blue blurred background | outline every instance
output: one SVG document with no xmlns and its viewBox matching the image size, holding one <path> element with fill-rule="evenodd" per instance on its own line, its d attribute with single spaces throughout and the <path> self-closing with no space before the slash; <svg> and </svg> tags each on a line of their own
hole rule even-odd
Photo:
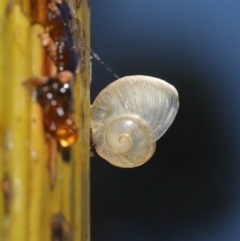
<svg viewBox="0 0 240 241">
<path fill-rule="evenodd" d="M 232 0 L 148 0 L 130 0 L 126 1 L 112 0 L 91 0 L 92 13 L 91 17 L 92 23 L 91 42 L 93 50 L 120 76 L 141 74 L 162 78 L 175 86 L 179 92 L 180 100 L 179 112 L 173 124 L 163 137 L 157 143 L 157 150 L 153 158 L 144 165 L 135 169 L 123 169 L 115 167 L 95 155 L 91 160 L 91 231 L 92 241 L 222 241 L 240 241 L 240 134 L 240 115 L 239 111 L 240 103 L 240 2 Z M 115 78 L 93 59 L 93 70 L 91 90 L 92 99 Z"/>
</svg>

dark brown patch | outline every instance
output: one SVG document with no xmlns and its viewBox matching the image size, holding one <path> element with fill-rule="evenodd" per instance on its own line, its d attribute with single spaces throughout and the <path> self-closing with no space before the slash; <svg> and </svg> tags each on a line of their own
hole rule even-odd
<svg viewBox="0 0 240 241">
<path fill-rule="evenodd" d="M 69 224 L 66 220 L 64 216 L 60 211 L 59 213 L 57 213 L 52 217 L 51 224 L 51 240 L 54 241 L 69 241 L 70 239 L 70 229 Z"/>
<path fill-rule="evenodd" d="M 71 147 L 68 147 L 64 148 L 60 145 L 58 145 L 58 149 L 61 154 L 62 157 L 64 162 L 69 163 L 69 162 L 71 159 Z"/>
<path fill-rule="evenodd" d="M 2 180 L 1 187 L 2 185 L 2 190 L 4 198 L 4 210 L 5 214 L 9 214 L 10 210 L 10 204 L 12 193 L 12 186 L 10 176 L 9 178 L 8 174 L 5 174 Z"/>
</svg>

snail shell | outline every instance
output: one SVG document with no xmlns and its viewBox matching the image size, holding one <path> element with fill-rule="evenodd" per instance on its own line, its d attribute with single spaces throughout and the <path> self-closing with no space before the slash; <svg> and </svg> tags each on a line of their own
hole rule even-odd
<svg viewBox="0 0 240 241">
<path fill-rule="evenodd" d="M 173 86 L 162 80 L 154 77 L 137 75 L 138 76 L 129 76 L 121 78 L 112 83 L 102 90 L 93 103 L 91 110 L 91 121 L 92 139 L 98 154 L 112 164 L 121 167 L 135 167 L 141 165 L 150 159 L 155 152 L 156 142 L 166 131 L 172 123 L 175 117 L 179 107 L 178 96 L 178 92 Z"/>
</svg>

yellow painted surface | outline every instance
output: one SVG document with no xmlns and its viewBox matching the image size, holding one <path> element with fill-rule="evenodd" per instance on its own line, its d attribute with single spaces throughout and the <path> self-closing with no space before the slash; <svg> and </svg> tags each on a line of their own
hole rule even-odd
<svg viewBox="0 0 240 241">
<path fill-rule="evenodd" d="M 89 75 L 90 71 L 89 66 L 90 57 L 89 48 L 90 36 L 89 7 L 86 1 L 82 0 L 77 13 L 84 30 L 86 47 L 85 52 L 85 70 L 78 73 L 74 89 L 75 121 L 79 128 L 79 136 L 71 151 L 71 160 L 67 162 L 63 161 L 60 153 L 57 154 L 56 171 L 56 178 L 54 188 L 50 188 L 49 171 L 47 167 L 48 148 L 42 120 L 41 108 L 32 95 L 34 90 L 28 83 L 32 76 L 41 76 L 44 53 L 38 34 L 44 31 L 44 27 L 39 24 L 32 24 L 30 20 L 30 0 L 15 1 L 8 9 L 9 0 L 0 0 L 0 113 L 1 117 L 0 122 L 0 179 L 1 183 L 0 206 L 0 240 L 7 241 L 34 241 L 51 240 L 51 224 L 53 216 L 61 213 L 64 217 L 63 226 L 73 241 L 90 241 L 89 180 L 89 154 L 90 150 L 89 143 Z M 4 197 L 3 179 L 7 174 L 11 187 L 9 191 L 10 198 L 8 203 Z M 9 205 L 9 212 L 6 211 L 6 205 Z"/>
</svg>

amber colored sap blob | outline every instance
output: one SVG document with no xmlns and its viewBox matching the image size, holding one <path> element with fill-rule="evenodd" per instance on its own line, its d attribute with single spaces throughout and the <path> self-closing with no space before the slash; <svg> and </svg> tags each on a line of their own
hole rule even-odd
<svg viewBox="0 0 240 241">
<path fill-rule="evenodd" d="M 45 131 L 58 140 L 63 147 L 71 146 L 75 140 L 77 136 L 77 128 L 74 122 L 71 117 L 72 111 L 72 99 L 71 101 L 72 92 L 69 83 L 60 83 L 57 78 L 51 78 L 44 84 L 37 87 L 37 101 L 42 107 L 43 114 L 44 120 Z"/>
<path fill-rule="evenodd" d="M 78 57 L 76 51 L 74 47 L 73 38 L 71 32 L 69 28 L 70 21 L 71 19 L 70 10 L 66 2 L 62 2 L 61 4 L 56 4 L 57 7 L 57 11 L 48 10 L 48 20 L 47 27 L 50 35 L 55 45 L 56 51 L 56 55 L 52 59 L 57 67 L 59 73 L 64 70 L 68 70 L 75 73 L 78 62 Z"/>
<path fill-rule="evenodd" d="M 49 43 L 46 47 L 48 56 L 49 56 L 55 65 L 58 73 L 65 71 L 70 71 L 74 77 L 78 63 L 78 57 L 74 43 L 72 33 L 70 29 L 70 25 L 72 18 L 68 5 L 66 1 L 61 1 L 41 0 L 45 7 L 41 7 L 40 0 L 34 0 L 32 1 L 38 5 L 31 4 L 32 8 L 44 11 L 41 16 L 36 18 L 35 21 L 40 21 L 42 15 L 45 16 L 41 22 L 45 27 L 50 39 Z M 46 133 L 50 134 L 54 138 L 56 138 L 63 147 L 70 146 L 76 139 L 78 130 L 71 116 L 73 111 L 72 106 L 72 90 L 69 83 L 63 83 L 57 78 L 49 78 L 49 80 L 44 84 L 37 86 L 37 100 L 42 108 L 44 125 Z"/>
<path fill-rule="evenodd" d="M 62 147 L 67 147 L 71 145 L 75 142 L 78 132 L 78 130 L 74 123 L 74 121 L 70 118 L 67 118 L 63 124 L 59 126 L 56 132 L 56 137 L 59 141 Z"/>
</svg>

